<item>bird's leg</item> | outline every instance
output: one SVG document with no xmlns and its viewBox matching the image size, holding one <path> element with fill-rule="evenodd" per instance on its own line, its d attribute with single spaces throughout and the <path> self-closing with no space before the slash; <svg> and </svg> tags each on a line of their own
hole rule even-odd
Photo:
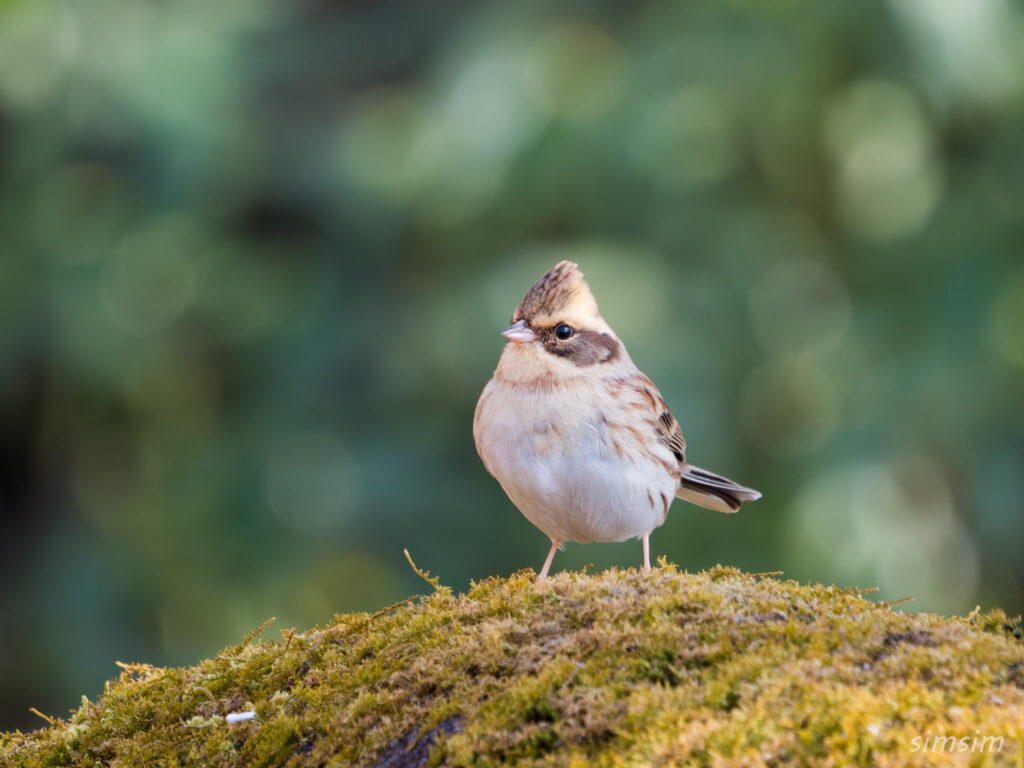
<svg viewBox="0 0 1024 768">
<path fill-rule="evenodd" d="M 546 578 L 553 560 L 554 555 L 560 543 L 559 540 L 552 539 L 552 547 L 548 554 L 537 580 L 541 580 Z"/>
<path fill-rule="evenodd" d="M 649 535 L 642 536 L 642 541 L 644 561 L 642 572 L 646 574 L 650 572 L 649 547 Z"/>
</svg>

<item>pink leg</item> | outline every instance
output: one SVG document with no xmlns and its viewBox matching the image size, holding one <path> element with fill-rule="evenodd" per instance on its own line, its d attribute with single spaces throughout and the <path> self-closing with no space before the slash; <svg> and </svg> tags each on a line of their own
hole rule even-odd
<svg viewBox="0 0 1024 768">
<path fill-rule="evenodd" d="M 548 554 L 537 580 L 542 580 L 546 578 L 553 560 L 554 555 L 560 543 L 558 540 L 552 540 L 552 547 Z"/>
<path fill-rule="evenodd" d="M 642 570 L 643 573 L 650 573 L 649 546 L 649 535 L 644 535 L 642 539 L 644 562 Z"/>
</svg>

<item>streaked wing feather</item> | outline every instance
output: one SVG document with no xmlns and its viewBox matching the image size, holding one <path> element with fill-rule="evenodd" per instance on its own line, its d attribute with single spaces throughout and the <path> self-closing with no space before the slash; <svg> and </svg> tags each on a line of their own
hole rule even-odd
<svg viewBox="0 0 1024 768">
<path fill-rule="evenodd" d="M 657 388 L 647 376 L 638 372 L 636 376 L 636 389 L 643 394 L 650 404 L 653 414 L 657 415 L 655 426 L 659 439 L 670 449 L 681 466 L 685 461 L 686 443 L 680 425 L 669 409 Z"/>
<path fill-rule="evenodd" d="M 685 453 L 686 445 L 681 428 L 678 422 L 668 409 L 665 406 L 659 416 L 658 423 L 659 432 L 663 441 L 668 445 L 677 459 L 682 464 L 685 460 Z M 661 405 L 664 406 L 663 400 Z"/>
</svg>

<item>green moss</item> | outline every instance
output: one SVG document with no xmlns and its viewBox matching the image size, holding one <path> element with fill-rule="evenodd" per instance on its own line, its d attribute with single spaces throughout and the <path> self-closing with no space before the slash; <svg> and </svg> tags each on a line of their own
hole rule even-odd
<svg viewBox="0 0 1024 768">
<path fill-rule="evenodd" d="M 161 669 L 129 664 L 98 699 L 35 733 L 0 733 L 0 766 L 151 766 L 496 765 L 511 761 L 525 765 L 828 764 L 931 764 L 944 757 L 973 765 L 1021 765 L 1024 760 L 1024 644 L 1015 636 L 1021 624 L 998 611 L 961 619 L 899 612 L 848 590 L 761 578 L 723 567 L 692 575 L 664 566 L 647 575 L 616 570 L 593 576 L 563 573 L 538 584 L 530 571 L 474 584 L 464 596 L 443 590 L 376 614 L 338 615 L 330 625 L 301 633 L 287 632 L 280 641 L 247 640 L 191 668 Z M 953 755 L 914 750 L 914 737 L 1003 737 L 1002 750 Z M 226 714 L 252 709 L 256 718 L 229 725 Z"/>
</svg>

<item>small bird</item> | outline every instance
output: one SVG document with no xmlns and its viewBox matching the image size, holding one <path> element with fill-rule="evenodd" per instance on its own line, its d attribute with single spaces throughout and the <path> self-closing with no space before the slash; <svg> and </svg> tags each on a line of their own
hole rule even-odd
<svg viewBox="0 0 1024 768">
<path fill-rule="evenodd" d="M 644 573 L 650 570 L 649 535 L 665 521 L 672 500 L 677 497 L 718 512 L 735 513 L 744 503 L 760 499 L 761 493 L 687 463 L 682 430 L 652 381 L 635 366 L 621 341 L 599 313 L 597 303 L 577 264 L 563 260 L 546 272 L 523 297 L 502 335 L 508 340 L 492 378 L 485 386 L 475 409 L 473 430 L 476 448 L 485 466 L 526 518 L 549 537 L 552 545 L 538 578 L 546 578 L 556 551 L 563 542 L 621 541 L 635 536 L 642 539 Z"/>
</svg>

